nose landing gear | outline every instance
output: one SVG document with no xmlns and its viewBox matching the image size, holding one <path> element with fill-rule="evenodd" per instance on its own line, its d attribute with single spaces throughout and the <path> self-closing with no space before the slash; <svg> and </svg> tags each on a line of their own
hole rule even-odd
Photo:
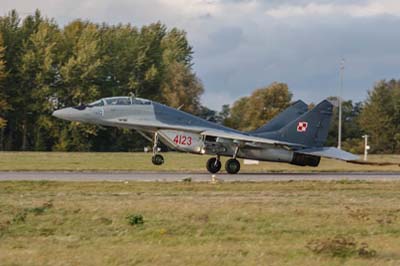
<svg viewBox="0 0 400 266">
<path fill-rule="evenodd" d="M 158 132 L 155 132 L 154 137 L 153 151 L 152 162 L 155 165 L 162 165 L 164 163 L 164 159 L 162 155 L 158 154 L 157 155 L 158 149 L 157 145 L 158 143 Z"/>
</svg>

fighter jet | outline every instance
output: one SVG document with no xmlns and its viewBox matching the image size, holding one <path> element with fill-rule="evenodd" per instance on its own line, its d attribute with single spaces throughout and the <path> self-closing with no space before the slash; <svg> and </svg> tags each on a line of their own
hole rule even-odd
<svg viewBox="0 0 400 266">
<path fill-rule="evenodd" d="M 161 166 L 164 162 L 164 158 L 159 152 L 158 145 L 160 141 L 170 148 L 177 151 L 205 155 L 211 155 L 206 164 L 207 170 L 211 173 L 218 173 L 221 169 L 221 156 L 231 157 L 226 161 L 225 169 L 228 174 L 237 174 L 241 168 L 238 158 L 266 161 L 289 163 L 294 165 L 318 167 L 321 157 L 350 161 L 356 160 L 357 156 L 342 150 L 332 147 L 323 147 L 327 137 L 333 110 L 333 105 L 327 99 L 321 102 L 309 111 L 305 102 L 297 101 L 265 125 L 256 130 L 249 132 L 243 132 L 214 123 L 187 113 L 150 100 L 134 97 L 112 97 L 101 99 L 89 104 L 55 110 L 53 116 L 61 119 L 105 126 L 124 128 L 135 130 L 153 143 L 152 164 Z"/>
</svg>

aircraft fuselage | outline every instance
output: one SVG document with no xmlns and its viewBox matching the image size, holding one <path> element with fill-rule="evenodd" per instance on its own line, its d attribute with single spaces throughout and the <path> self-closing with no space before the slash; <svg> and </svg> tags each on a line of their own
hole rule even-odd
<svg viewBox="0 0 400 266">
<path fill-rule="evenodd" d="M 210 172 L 219 171 L 220 167 L 219 156 L 233 157 L 227 163 L 226 168 L 229 173 L 238 173 L 240 165 L 236 158 L 245 158 L 263 161 L 284 162 L 299 165 L 318 166 L 321 156 L 330 156 L 341 159 L 345 157 L 349 159 L 351 154 L 334 150 L 327 150 L 321 147 L 326 138 L 328 128 L 332 114 L 332 105 L 326 101 L 321 102 L 316 108 L 304 114 L 304 110 L 298 115 L 300 120 L 292 120 L 296 114 L 294 107 L 288 108 L 279 119 L 275 120 L 273 124 L 274 131 L 258 130 L 253 133 L 246 133 L 217 124 L 173 108 L 158 103 L 143 99 L 130 97 L 114 97 L 102 99 L 88 105 L 66 108 L 55 111 L 53 115 L 62 119 L 105 126 L 125 128 L 136 130 L 148 139 L 154 141 L 153 154 L 153 164 L 161 164 L 165 161 L 162 156 L 157 154 L 157 144 L 159 140 L 172 149 L 183 152 L 213 155 L 218 157 L 207 162 L 207 168 Z M 316 145 L 310 147 L 310 143 Z"/>
</svg>

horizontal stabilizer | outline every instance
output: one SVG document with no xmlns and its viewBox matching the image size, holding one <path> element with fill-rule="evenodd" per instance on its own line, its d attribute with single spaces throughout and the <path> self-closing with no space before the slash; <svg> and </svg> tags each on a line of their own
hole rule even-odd
<svg viewBox="0 0 400 266">
<path fill-rule="evenodd" d="M 295 152 L 310 155 L 325 157 L 335 159 L 347 161 L 354 161 L 358 159 L 358 156 L 357 156 L 353 154 L 334 147 L 317 147 L 313 148 L 309 148 L 307 149 L 298 150 Z"/>
<path fill-rule="evenodd" d="M 347 161 L 347 162 L 355 164 L 364 165 L 382 166 L 399 166 L 400 168 L 400 164 L 391 162 L 377 162 L 365 161 L 361 161 L 355 160 L 357 161 Z"/>
</svg>

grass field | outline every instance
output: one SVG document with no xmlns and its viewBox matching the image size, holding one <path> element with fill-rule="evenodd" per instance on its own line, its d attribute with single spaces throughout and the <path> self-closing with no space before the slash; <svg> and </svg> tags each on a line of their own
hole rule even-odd
<svg viewBox="0 0 400 266">
<path fill-rule="evenodd" d="M 0 182 L 0 265 L 200 265 L 354 265 L 400 265 L 400 182 L 364 182 L 358 181 L 310 182 L 223 183 L 214 185 L 205 183 L 169 183 L 51 182 Z M 131 225 L 129 221 L 138 221 L 137 225 Z M 140 214 L 145 222 L 140 224 Z M 129 220 L 125 217 L 136 214 Z"/>
<path fill-rule="evenodd" d="M 189 154 L 169 152 L 164 154 L 165 160 L 165 164 L 161 166 L 155 166 L 151 164 L 151 153 L 71 153 L 49 152 L 0 152 L 0 171 L 32 171 L 36 170 L 49 171 L 53 170 L 58 171 L 77 171 L 81 170 L 102 171 L 147 171 L 192 172 L 206 172 L 205 167 L 205 163 L 210 156 L 202 156 Z M 274 163 L 262 162 L 258 165 L 242 165 L 242 172 L 299 172 L 322 171 L 400 171 L 399 165 L 383 166 L 379 166 L 357 165 L 335 160 L 323 159 L 318 168 L 296 166 L 284 163 Z M 369 155 L 370 161 L 400 163 L 400 155 Z"/>
</svg>

